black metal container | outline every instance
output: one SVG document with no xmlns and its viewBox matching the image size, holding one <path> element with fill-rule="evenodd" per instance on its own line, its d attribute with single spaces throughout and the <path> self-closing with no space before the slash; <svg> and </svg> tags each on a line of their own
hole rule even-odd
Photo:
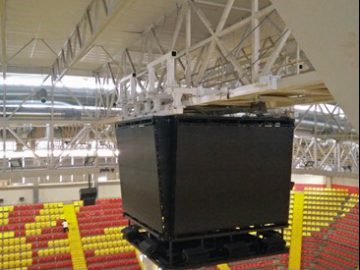
<svg viewBox="0 0 360 270">
<path fill-rule="evenodd" d="M 289 205 L 293 133 L 294 123 L 290 118 L 248 117 L 201 117 L 178 115 L 180 116 L 160 116 L 120 123 L 116 128 L 119 151 L 119 165 L 124 213 L 137 228 L 144 228 L 148 234 L 134 240 L 134 244 L 144 251 L 156 250 L 155 246 L 162 246 L 164 258 L 160 264 L 169 268 L 173 267 L 167 254 L 175 252 L 180 259 L 184 268 L 184 261 L 193 262 L 214 253 L 213 248 L 217 249 L 219 254 L 233 246 L 248 246 L 253 244 L 239 244 L 235 235 L 245 234 L 251 231 L 264 231 L 287 227 Z M 205 241 L 196 242 L 198 239 L 221 238 L 221 245 L 216 244 L 203 254 Z M 236 247 L 229 253 L 237 254 Z M 195 259 L 191 260 L 191 254 L 196 254 Z M 133 227 L 129 230 L 134 234 Z"/>
</svg>

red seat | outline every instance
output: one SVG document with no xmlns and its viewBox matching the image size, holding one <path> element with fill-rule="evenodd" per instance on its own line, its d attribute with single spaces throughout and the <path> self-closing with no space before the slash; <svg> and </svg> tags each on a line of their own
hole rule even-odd
<svg viewBox="0 0 360 270">
<path fill-rule="evenodd" d="M 101 262 L 106 261 L 122 260 L 127 259 L 136 258 L 136 254 L 133 252 L 128 252 L 126 253 L 122 253 L 109 255 L 95 256 L 88 256 L 87 261 L 89 265 L 92 264 Z"/>
<path fill-rule="evenodd" d="M 53 234 L 47 234 L 35 236 L 28 236 L 26 239 L 26 240 L 28 243 L 32 243 L 38 241 L 45 241 L 59 239 L 63 239 L 67 238 L 67 234 L 65 233 L 55 233 Z"/>
</svg>

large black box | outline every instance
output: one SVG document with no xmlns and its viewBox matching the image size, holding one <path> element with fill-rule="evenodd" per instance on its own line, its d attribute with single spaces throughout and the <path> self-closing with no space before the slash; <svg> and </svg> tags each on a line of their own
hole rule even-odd
<svg viewBox="0 0 360 270">
<path fill-rule="evenodd" d="M 80 192 L 80 200 L 83 200 L 85 206 L 88 205 L 95 205 L 97 196 L 97 188 L 82 188 L 84 189 L 80 189 L 79 194 Z"/>
<path fill-rule="evenodd" d="M 124 122 L 117 125 L 117 139 L 120 152 L 119 162 L 123 207 L 126 215 L 135 223 L 146 229 L 161 240 L 181 239 L 186 237 L 252 228 L 275 225 L 285 228 L 288 219 L 293 133 L 294 123 L 290 118 L 246 117 L 239 118 L 231 117 L 156 116 L 149 118 Z"/>
</svg>

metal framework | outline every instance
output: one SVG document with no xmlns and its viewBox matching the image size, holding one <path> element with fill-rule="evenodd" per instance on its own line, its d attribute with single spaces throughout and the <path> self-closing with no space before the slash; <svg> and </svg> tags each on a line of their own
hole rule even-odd
<svg viewBox="0 0 360 270">
<path fill-rule="evenodd" d="M 274 26 L 274 20 L 280 21 L 272 4 L 259 10 L 257 1 L 253 1 L 252 9 L 245 18 L 231 25 L 226 25 L 234 4 L 234 0 L 228 0 L 217 24 L 214 28 L 198 2 L 188 1 L 178 8 L 172 36 L 169 40 L 159 40 L 157 36 L 162 35 L 162 31 L 169 31 L 166 20 L 161 24 L 150 27 L 134 47 L 142 47 L 142 51 L 132 51 L 128 48 L 124 50 L 118 61 L 104 64 L 96 73 L 101 88 L 113 88 L 114 92 L 110 99 L 116 101 L 117 105 L 121 110 L 120 116 L 124 119 L 140 117 L 149 114 L 183 113 L 184 107 L 209 104 L 233 104 L 245 106 L 258 102 L 267 102 L 269 106 L 279 106 L 279 104 L 272 104 L 274 100 L 281 104 L 290 105 L 296 103 L 298 98 L 303 98 L 312 92 L 292 93 L 290 98 L 284 90 L 285 97 L 277 97 L 274 93 L 278 91 L 278 82 L 280 77 L 294 76 L 314 70 L 305 55 L 291 36 L 291 32 L 282 25 L 275 25 L 272 29 L 272 33 L 261 36 L 262 27 Z M 194 34 L 200 26 L 193 24 L 196 18 L 208 34 L 205 39 L 195 41 Z M 331 100 L 329 94 L 321 88 L 316 98 L 323 101 Z M 234 36 L 240 37 L 234 41 Z M 267 93 L 262 96 L 258 93 Z M 182 27 L 186 29 L 181 32 Z"/>
<path fill-rule="evenodd" d="M 0 122 L 2 130 L 2 173 L 9 170 L 8 159 L 5 153 L 8 141 L 13 141 L 31 153 L 34 167 L 41 166 L 50 169 L 65 167 L 69 164 L 69 151 L 92 148 L 95 154 L 101 149 L 109 149 L 115 158 L 117 153 L 113 122 L 156 114 L 183 113 L 186 108 L 200 106 L 236 106 L 244 109 L 262 103 L 269 109 L 293 106 L 297 104 L 313 104 L 333 102 L 333 98 L 317 75 L 308 59 L 271 4 L 265 5 L 260 0 L 251 0 L 251 8 L 238 7 L 233 0 L 228 0 L 224 5 L 214 1 L 188 0 L 145 30 L 138 41 L 116 54 L 111 55 L 105 45 L 96 45 L 96 40 L 118 13 L 132 1 L 93 0 L 90 4 L 55 58 L 50 74 L 42 82 L 51 82 L 51 86 L 44 87 L 49 93 L 50 112 L 47 118 L 31 120 L 31 130 L 46 129 L 46 136 L 31 138 L 32 134 L 20 136 L 24 123 L 19 114 L 24 104 L 34 96 L 32 92 L 20 102 L 17 108 L 11 111 L 6 110 L 6 84 L 3 85 L 3 116 Z M 358 174 L 358 139 L 338 109 L 324 105 L 313 105 L 305 112 L 294 116 L 298 119 L 294 149 L 294 169 L 318 173 L 340 173 L 352 176 Z M 97 87 L 94 102 L 89 109 L 71 89 L 65 87 L 69 98 L 82 109 L 78 119 L 63 119 L 57 115 L 54 106 L 56 102 L 56 87 L 63 84 L 62 80 L 69 71 L 94 48 L 103 50 L 110 60 L 93 72 Z M 2 0 L 0 4 L 1 15 L 2 71 L 5 80 L 7 62 L 18 55 L 6 56 L 6 1 Z M 44 138 L 46 142 L 47 157 L 39 156 L 40 142 Z M 218 10 L 218 18 L 211 17 L 209 10 Z M 32 43 L 31 39 L 20 51 Z M 55 51 L 50 46 L 46 45 L 50 51 Z"/>
<path fill-rule="evenodd" d="M 359 145 L 358 136 L 355 131 L 349 124 L 342 109 L 337 106 L 326 104 L 315 104 L 310 106 L 304 111 L 296 111 L 297 116 L 293 154 L 293 169 L 297 171 L 302 171 L 310 173 L 332 175 L 346 175 L 354 178 L 358 177 L 359 171 Z"/>
</svg>

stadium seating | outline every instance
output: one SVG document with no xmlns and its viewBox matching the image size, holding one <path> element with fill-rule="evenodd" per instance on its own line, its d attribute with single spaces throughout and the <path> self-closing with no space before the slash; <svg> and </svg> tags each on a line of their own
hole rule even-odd
<svg viewBox="0 0 360 270">
<path fill-rule="evenodd" d="M 89 270 L 106 269 L 136 270 L 140 268 L 136 255 L 135 250 L 122 236 L 121 229 L 128 224 L 127 220 L 123 218 L 123 213 L 121 207 L 121 199 L 103 199 L 101 200 L 97 200 L 95 205 L 89 206 L 83 206 L 79 207 L 77 215 L 80 231 L 82 238 L 81 240 L 85 254 L 87 265 Z"/>
<path fill-rule="evenodd" d="M 291 191 L 290 197 L 289 212 L 289 221 L 288 219 L 289 227 L 285 229 L 284 230 L 284 239 L 286 242 L 287 247 L 290 247 L 291 237 L 292 221 L 293 217 L 294 201 L 294 191 Z"/>
<path fill-rule="evenodd" d="M 359 256 L 359 195 L 350 193 L 343 189 L 313 188 L 304 188 L 303 234 L 302 253 L 302 269 L 354 269 L 358 266 Z M 69 235 L 62 230 L 61 221 L 64 217 L 64 203 L 45 203 L 41 204 L 6 206 L 0 206 L 0 269 L 38 270 L 47 269 L 73 269 L 73 261 Z M 108 269 L 131 270 L 141 270 L 134 248 L 125 241 L 120 230 L 129 223 L 123 216 L 121 199 L 98 199 L 95 205 L 84 207 L 82 201 L 73 202 L 80 235 L 81 248 L 84 252 L 87 269 L 92 270 Z M 259 258 L 231 263 L 227 266 L 234 270 L 257 269 L 288 269 L 289 254 L 282 254 L 263 258 Z M 291 192 L 289 219 L 289 228 L 284 230 L 284 238 L 290 245 L 294 204 L 294 192 Z M 202 268 L 208 270 L 221 269 L 214 266 Z"/>
<path fill-rule="evenodd" d="M 71 257 L 67 239 L 67 234 L 63 233 L 61 225 L 62 211 L 63 203 L 46 203 L 44 204 L 6 206 L 0 207 L 0 269 L 55 269 L 71 267 Z"/>
<path fill-rule="evenodd" d="M 288 262 L 288 254 L 282 254 L 284 255 L 279 255 L 248 260 L 230 264 L 230 268 L 233 270 L 238 270 L 257 269 L 275 270 L 278 269 L 286 269 Z"/>
<path fill-rule="evenodd" d="M 355 269 L 358 265 L 359 257 L 358 253 L 359 243 L 359 236 L 358 194 L 349 194 L 347 190 L 341 189 L 317 188 L 306 188 L 305 195 L 304 226 L 302 253 L 302 269 Z"/>
</svg>

